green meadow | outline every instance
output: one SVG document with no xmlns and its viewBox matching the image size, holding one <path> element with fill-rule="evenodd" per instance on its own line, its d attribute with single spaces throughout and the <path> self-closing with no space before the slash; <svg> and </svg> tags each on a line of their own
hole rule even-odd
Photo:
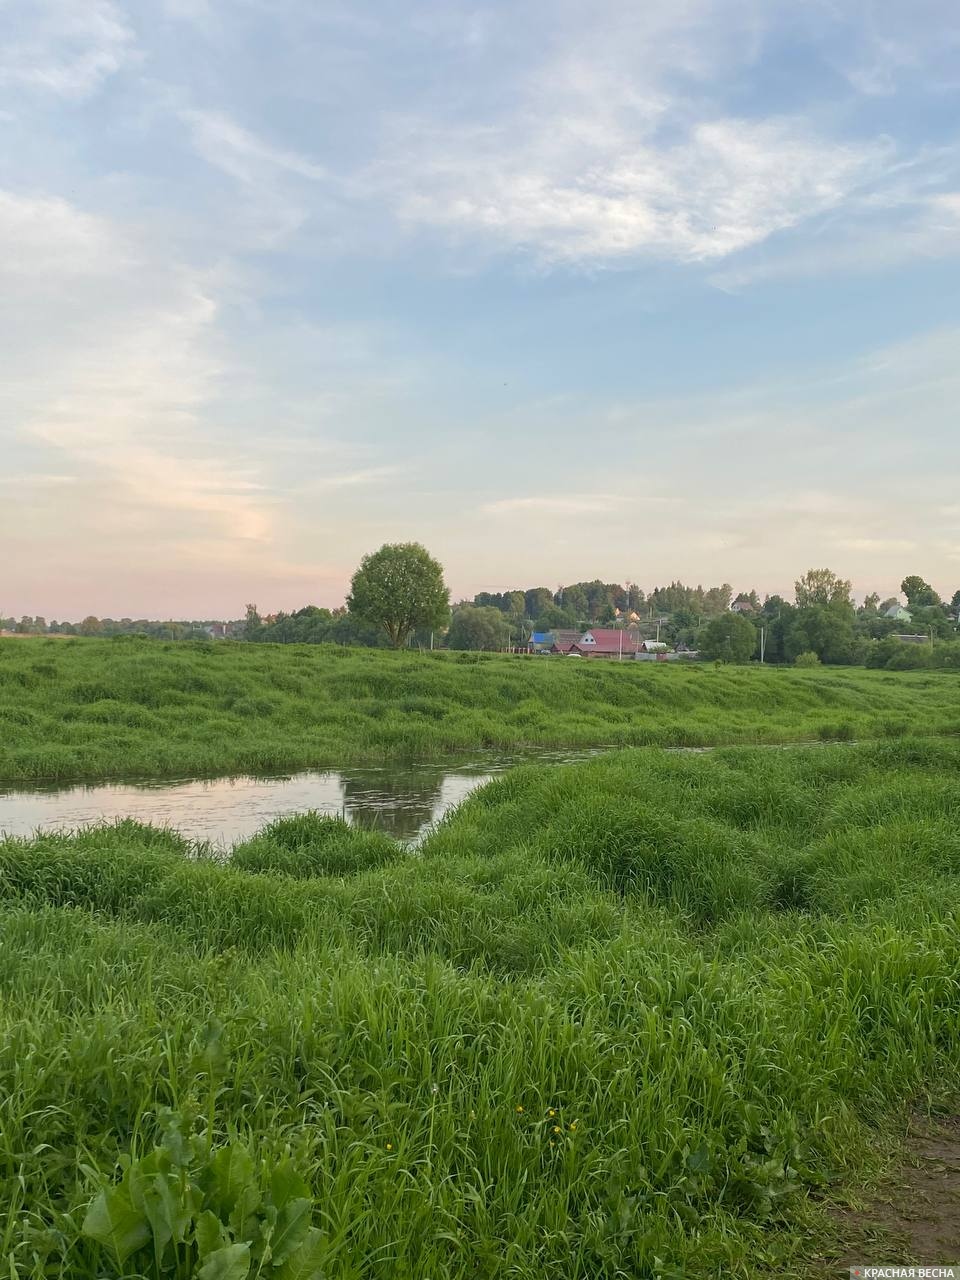
<svg viewBox="0 0 960 1280">
<path fill-rule="evenodd" d="M 483 750 L 513 750 L 527 747 L 676 746 L 852 739 L 960 732 L 960 682 L 952 672 L 890 672 L 843 668 L 813 670 L 745 668 L 448 653 L 425 654 L 317 646 L 175 643 L 124 640 L 42 639 L 0 641 L 0 778 L 7 781 L 264 772 L 328 765 L 405 760 L 442 760 Z"/>
<path fill-rule="evenodd" d="M 380 834 L 307 814 L 276 822 L 219 860 L 168 832 L 129 823 L 0 845 L 0 1251 L 9 1277 L 322 1277 L 327 1280 L 415 1277 L 554 1279 L 801 1276 L 832 1235 L 826 1204 L 875 1173 L 898 1113 L 955 1095 L 960 1069 L 960 745 L 918 737 L 793 751 L 728 748 L 704 755 L 628 749 L 567 767 L 523 766 L 479 790 L 411 852 Z M 452 681 L 478 675 L 453 666 L 436 668 Z M 535 672 L 545 690 L 562 674 Z M 116 690 L 123 669 L 100 678 Z"/>
<path fill-rule="evenodd" d="M 811 1260 L 841 1247 L 830 1207 L 878 1176 L 905 1110 L 953 1106 L 960 1091 L 960 748 L 960 684 L 951 673 L 734 669 L 223 644 L 31 640 L 0 643 L 0 775 L 6 782 L 280 769 L 542 746 L 623 746 L 578 765 L 522 765 L 481 788 L 411 850 L 383 834 L 306 812 L 276 821 L 225 855 L 132 821 L 0 843 L 0 1259 L 10 1280 L 115 1277 L 302 1280 L 592 1280 L 823 1276 Z M 712 753 L 667 753 L 658 747 L 714 745 Z"/>
</svg>

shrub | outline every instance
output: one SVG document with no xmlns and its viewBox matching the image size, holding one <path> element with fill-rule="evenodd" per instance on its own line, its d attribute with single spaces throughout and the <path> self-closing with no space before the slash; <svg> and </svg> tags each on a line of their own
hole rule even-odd
<svg viewBox="0 0 960 1280">
<path fill-rule="evenodd" d="M 840 742 L 853 740 L 855 736 L 855 727 L 848 721 L 821 725 L 818 730 L 818 736 L 821 741 L 828 742 L 835 741 Z"/>
<path fill-rule="evenodd" d="M 794 665 L 800 668 L 814 668 L 822 665 L 819 656 L 814 652 L 808 650 L 797 655 Z"/>
</svg>

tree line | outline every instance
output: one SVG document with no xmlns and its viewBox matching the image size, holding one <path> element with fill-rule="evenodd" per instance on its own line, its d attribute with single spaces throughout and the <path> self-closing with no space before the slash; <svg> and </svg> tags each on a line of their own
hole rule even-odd
<svg viewBox="0 0 960 1280">
<path fill-rule="evenodd" d="M 204 640 L 214 636 L 238 636 L 242 630 L 242 622 L 225 622 L 218 620 L 165 620 L 100 618 L 90 615 L 78 622 L 51 620 L 39 615 L 35 616 L 24 615 L 19 618 L 0 616 L 0 632 L 28 635 L 53 635 L 99 637 L 131 636 L 165 640 Z"/>
<path fill-rule="evenodd" d="M 442 567 L 419 543 L 388 544 L 361 560 L 344 606 L 333 610 L 309 605 L 294 612 L 263 616 L 254 604 L 248 605 L 244 619 L 228 623 L 98 619 L 91 616 L 76 624 L 29 618 L 0 618 L 0 630 L 90 636 L 140 636 L 170 640 L 228 638 L 264 643 L 327 643 L 401 648 L 409 643 L 465 650 L 498 650 L 527 647 L 534 633 L 603 625 L 630 628 L 646 639 L 655 634 L 669 645 L 684 646 L 716 661 L 745 662 L 759 657 L 771 663 L 856 664 L 894 669 L 935 665 L 960 665 L 960 642 L 957 631 L 960 590 L 947 602 L 919 575 L 908 575 L 900 585 L 910 617 L 897 616 L 901 598 L 870 595 L 857 607 L 850 582 L 828 569 L 812 569 L 796 581 L 793 600 L 770 594 L 762 602 L 754 589 L 734 595 L 729 583 L 707 588 L 674 582 L 646 593 L 635 583 L 578 582 L 557 588 L 537 587 L 499 593 L 482 592 L 452 606 Z M 907 630 L 923 644 L 896 638 Z"/>
<path fill-rule="evenodd" d="M 558 587 L 555 591 L 541 587 L 497 593 L 481 592 L 473 597 L 473 607 L 493 607 L 517 623 L 518 628 L 524 621 L 536 631 L 613 623 L 618 615 L 635 613 L 642 617 L 670 616 L 678 612 L 684 612 L 695 618 L 709 617 L 728 609 L 733 599 L 732 587 L 728 584 L 706 589 L 702 586 L 690 587 L 678 582 L 655 588 L 647 595 L 636 583 L 625 584 L 605 583 L 598 579 Z"/>
<path fill-rule="evenodd" d="M 745 662 L 761 657 L 768 663 L 847 664 L 901 668 L 960 664 L 957 624 L 960 591 L 947 603 L 920 575 L 907 576 L 900 585 L 911 615 L 910 622 L 886 615 L 902 603 L 897 596 L 882 601 L 875 593 L 856 606 L 850 582 L 828 569 L 812 569 L 796 581 L 793 600 L 770 594 L 762 602 L 754 589 L 734 595 L 730 584 L 707 588 L 674 582 L 645 593 L 635 584 L 580 582 L 556 588 L 538 587 L 499 593 L 482 592 L 451 607 L 441 565 L 417 544 L 398 544 L 366 557 L 354 576 L 346 606 L 334 611 L 311 607 L 264 621 L 251 605 L 244 637 L 256 641 L 360 643 L 398 647 L 407 643 L 440 644 L 455 650 L 493 651 L 527 647 L 534 633 L 603 625 L 631 628 L 648 639 L 654 632 L 669 645 L 682 645 L 716 661 Z M 930 640 L 922 645 L 895 639 L 905 628 Z"/>
<path fill-rule="evenodd" d="M 884 600 L 874 592 L 858 607 L 853 600 L 851 583 L 828 569 L 812 569 L 796 582 L 793 601 L 771 594 L 750 615 L 728 613 L 709 622 L 700 638 L 699 650 L 707 657 L 744 662 L 762 654 L 765 661 L 777 663 L 860 665 L 890 669 L 908 669 L 932 666 L 960 666 L 957 620 L 960 609 L 960 590 L 946 603 L 920 575 L 910 575 L 900 584 L 910 619 L 887 615 L 903 604 L 897 596 Z M 906 642 L 896 637 L 906 634 L 913 639 Z"/>
</svg>

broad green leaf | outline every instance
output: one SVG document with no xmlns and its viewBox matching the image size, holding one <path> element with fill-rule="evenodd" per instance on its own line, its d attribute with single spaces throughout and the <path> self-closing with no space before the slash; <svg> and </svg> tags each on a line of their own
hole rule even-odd
<svg viewBox="0 0 960 1280">
<path fill-rule="evenodd" d="M 219 1249 L 212 1253 L 197 1273 L 197 1280 L 245 1280 L 249 1272 L 250 1264 L 250 1246 L 246 1243 L 236 1243 Z"/>
<path fill-rule="evenodd" d="M 162 1147 L 155 1148 L 143 1157 L 131 1162 L 126 1174 L 125 1178 L 135 1173 L 145 1176 L 156 1174 L 170 1174 L 172 1167 L 172 1158 L 169 1151 Z"/>
<path fill-rule="evenodd" d="M 227 1235 L 221 1223 L 214 1213 L 208 1210 L 198 1216 L 195 1226 L 195 1239 L 201 1261 L 221 1247 L 228 1243 Z"/>
<path fill-rule="evenodd" d="M 128 1175 L 132 1203 L 147 1217 L 153 1232 L 155 1248 L 159 1253 L 171 1240 L 178 1244 L 185 1240 L 191 1217 L 191 1205 L 181 1201 L 181 1187 L 179 1179 L 163 1173 L 144 1175 L 141 1167 L 134 1166 Z"/>
<path fill-rule="evenodd" d="M 256 1183 L 251 1181 L 241 1189 L 229 1218 L 229 1225 L 235 1237 L 250 1241 L 258 1231 L 258 1212 L 262 1207 L 262 1198 Z"/>
<path fill-rule="evenodd" d="M 273 1169 L 270 1178 L 271 1198 L 278 1209 L 282 1209 L 291 1200 L 310 1197 L 310 1188 L 296 1170 L 291 1159 L 286 1159 Z"/>
<path fill-rule="evenodd" d="M 281 1266 L 274 1273 L 274 1280 L 323 1280 L 323 1265 L 326 1254 L 326 1250 L 323 1233 L 319 1229 L 311 1228 L 308 1232 L 306 1238 L 294 1252 L 288 1256 Z"/>
<path fill-rule="evenodd" d="M 90 1205 L 82 1226 L 83 1234 L 97 1241 L 111 1250 L 121 1267 L 128 1257 L 150 1241 L 151 1233 L 149 1222 L 145 1215 L 132 1204 L 127 1187 L 122 1186 L 101 1191 Z"/>
<path fill-rule="evenodd" d="M 210 1162 L 202 1180 L 208 1205 L 222 1219 L 232 1214 L 241 1196 L 254 1179 L 254 1162 L 249 1152 L 239 1144 L 232 1144 L 217 1151 Z"/>
<path fill-rule="evenodd" d="M 310 1228 L 312 1201 L 309 1197 L 288 1201 L 280 1214 L 271 1242 L 272 1264 L 277 1265 L 284 1261 L 305 1239 Z"/>
</svg>

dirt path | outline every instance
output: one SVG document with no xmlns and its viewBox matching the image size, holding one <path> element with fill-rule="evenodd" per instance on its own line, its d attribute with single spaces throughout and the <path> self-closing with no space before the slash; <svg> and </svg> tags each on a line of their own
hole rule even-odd
<svg viewBox="0 0 960 1280">
<path fill-rule="evenodd" d="M 858 1264 L 960 1264 L 960 1114 L 942 1117 L 913 1116 L 905 1136 L 903 1160 L 863 1210 L 839 1210 L 836 1215 L 838 1251 L 824 1261 L 811 1277 L 847 1277 Z"/>
</svg>

